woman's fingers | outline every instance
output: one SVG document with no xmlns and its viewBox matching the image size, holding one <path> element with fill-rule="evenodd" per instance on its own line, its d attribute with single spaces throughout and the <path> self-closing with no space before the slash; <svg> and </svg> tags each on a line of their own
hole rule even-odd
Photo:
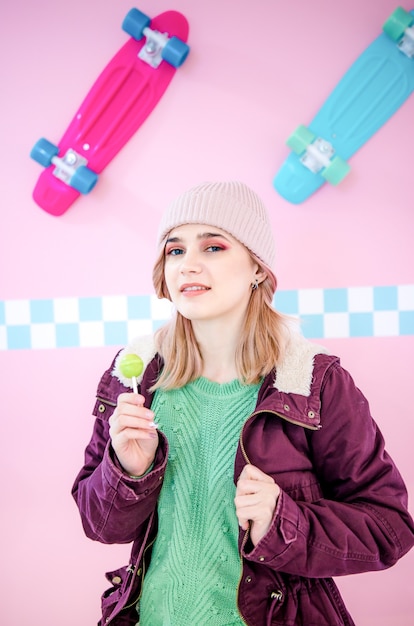
<svg viewBox="0 0 414 626">
<path fill-rule="evenodd" d="M 144 398 L 137 394 L 130 393 L 126 394 L 121 394 L 118 399 L 117 407 L 109 420 L 111 438 L 122 432 L 127 436 L 130 436 L 135 439 L 139 437 L 140 431 L 154 432 L 156 427 L 154 421 L 154 413 L 143 406 Z"/>
<path fill-rule="evenodd" d="M 243 530 L 247 530 L 250 525 L 251 536 L 254 546 L 268 531 L 272 521 L 280 490 L 279 486 L 275 483 L 272 477 L 266 474 L 256 467 L 252 465 L 246 465 L 241 473 L 237 483 L 235 500 L 236 514 L 238 518 L 239 524 Z"/>
<path fill-rule="evenodd" d="M 126 393 L 119 396 L 117 406 L 109 420 L 109 431 L 112 447 L 118 459 L 125 471 L 131 475 L 140 475 L 144 473 L 153 460 L 158 444 L 158 434 L 154 418 L 154 414 L 151 410 L 144 407 L 144 397 L 134 393 Z"/>
</svg>

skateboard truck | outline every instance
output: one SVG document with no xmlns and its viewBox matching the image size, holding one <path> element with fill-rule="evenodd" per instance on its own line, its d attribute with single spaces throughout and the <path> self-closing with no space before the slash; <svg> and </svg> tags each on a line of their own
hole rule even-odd
<svg viewBox="0 0 414 626">
<path fill-rule="evenodd" d="M 347 162 L 337 155 L 332 144 L 323 138 L 316 136 L 314 132 L 301 124 L 292 135 L 288 139 L 286 143 L 299 157 L 300 163 L 314 174 L 319 174 L 329 182 L 334 185 L 338 185 L 349 172 L 350 168 Z"/>
<path fill-rule="evenodd" d="M 57 178 L 78 191 L 83 194 L 89 193 L 94 187 L 98 180 L 98 176 L 94 171 L 87 167 L 88 160 L 73 149 L 69 148 L 63 157 L 53 156 L 50 163 L 56 166 L 52 174 Z M 89 148 L 88 144 L 85 144 L 84 149 Z"/>
<path fill-rule="evenodd" d="M 408 12 L 401 7 L 397 7 L 384 24 L 383 27 L 384 32 L 394 41 L 401 52 L 410 58 L 414 58 L 414 18 L 412 13 Z"/>
<path fill-rule="evenodd" d="M 176 68 L 182 65 L 189 52 L 189 46 L 184 42 L 175 36 L 170 37 L 167 33 L 163 33 L 155 29 L 150 28 L 151 20 L 148 16 L 137 9 L 133 7 L 124 18 L 122 29 L 139 42 L 145 36 L 145 43 L 138 52 L 138 58 L 149 65 L 154 69 L 158 68 L 163 59 Z"/>
<path fill-rule="evenodd" d="M 53 156 L 51 162 L 55 165 L 55 169 L 53 171 L 53 175 L 67 184 L 70 184 L 70 181 L 77 169 L 81 166 L 86 166 L 88 162 L 86 158 L 69 148 L 63 157 Z"/>
<path fill-rule="evenodd" d="M 147 63 L 155 69 L 159 66 L 163 59 L 162 55 L 162 51 L 168 42 L 169 40 L 168 34 L 164 34 L 147 27 L 143 29 L 143 33 L 146 38 L 146 43 L 141 49 L 138 55 L 140 59 Z"/>
<path fill-rule="evenodd" d="M 70 147 L 62 158 L 58 156 L 59 148 L 48 140 L 41 138 L 35 145 L 31 152 L 31 157 L 46 168 L 54 164 L 53 175 L 57 178 L 75 189 L 80 193 L 85 194 L 90 192 L 95 185 L 98 179 L 98 174 L 96 173 L 87 166 L 88 160 Z M 89 144 L 84 144 L 84 150 L 89 149 Z"/>
<path fill-rule="evenodd" d="M 327 141 L 321 138 L 317 138 L 314 142 L 308 145 L 306 151 L 300 159 L 304 166 L 314 173 L 318 173 L 324 168 L 328 167 L 335 152 L 333 146 Z"/>
<path fill-rule="evenodd" d="M 397 44 L 402 53 L 404 53 L 408 58 L 414 58 L 414 25 L 405 30 L 404 34 L 400 42 Z"/>
</svg>

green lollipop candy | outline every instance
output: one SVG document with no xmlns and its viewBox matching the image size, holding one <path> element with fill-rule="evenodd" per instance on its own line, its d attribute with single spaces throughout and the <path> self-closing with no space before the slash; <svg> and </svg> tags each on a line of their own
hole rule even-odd
<svg viewBox="0 0 414 626">
<path fill-rule="evenodd" d="M 136 354 L 129 353 L 125 355 L 122 359 L 119 366 L 120 370 L 122 374 L 125 378 L 131 378 L 134 392 L 137 393 L 137 379 L 141 374 L 143 370 L 144 366 L 142 359 Z"/>
</svg>

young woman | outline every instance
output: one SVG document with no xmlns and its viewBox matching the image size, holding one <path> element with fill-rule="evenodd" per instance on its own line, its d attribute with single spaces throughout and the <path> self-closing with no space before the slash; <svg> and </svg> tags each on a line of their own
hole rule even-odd
<svg viewBox="0 0 414 626">
<path fill-rule="evenodd" d="M 176 311 L 173 319 L 152 337 L 138 338 L 118 354 L 98 385 L 94 432 L 85 454 L 85 464 L 72 488 L 87 537 L 106 543 L 133 543 L 129 565 L 107 575 L 113 586 L 103 595 L 101 624 L 153 626 L 260 626 L 273 625 L 334 626 L 354 624 L 331 577 L 390 567 L 414 545 L 414 525 L 407 509 L 407 496 L 403 480 L 386 451 L 381 433 L 370 415 L 368 402 L 335 357 L 303 338 L 290 321 L 271 308 L 277 281 L 273 273 L 274 241 L 266 210 L 260 198 L 242 182 L 202 183 L 178 197 L 163 216 L 159 237 L 159 255 L 153 275 L 157 297 L 171 299 Z M 119 367 L 124 354 L 137 353 L 145 363 L 137 394 L 131 391 L 131 381 L 123 376 Z"/>
</svg>

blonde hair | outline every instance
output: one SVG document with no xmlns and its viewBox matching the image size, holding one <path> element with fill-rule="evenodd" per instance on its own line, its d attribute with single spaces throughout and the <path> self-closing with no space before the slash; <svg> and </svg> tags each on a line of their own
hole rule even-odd
<svg viewBox="0 0 414 626">
<path fill-rule="evenodd" d="M 248 250 L 252 259 L 267 276 L 251 293 L 247 308 L 245 322 L 235 356 L 237 370 L 241 381 L 246 384 L 254 384 L 274 369 L 283 357 L 287 337 L 288 317 L 281 314 L 274 309 L 272 303 L 277 284 L 275 275 L 261 260 Z M 158 352 L 164 361 L 164 367 L 157 381 L 151 389 L 161 388 L 165 390 L 180 387 L 201 376 L 203 367 L 202 357 L 194 333 L 191 321 L 183 317 L 179 312 L 175 312 L 173 319 L 156 331 L 155 344 Z M 164 271 L 165 260 L 164 247 L 153 268 L 153 283 L 157 297 L 171 299 L 166 285 Z"/>
</svg>

